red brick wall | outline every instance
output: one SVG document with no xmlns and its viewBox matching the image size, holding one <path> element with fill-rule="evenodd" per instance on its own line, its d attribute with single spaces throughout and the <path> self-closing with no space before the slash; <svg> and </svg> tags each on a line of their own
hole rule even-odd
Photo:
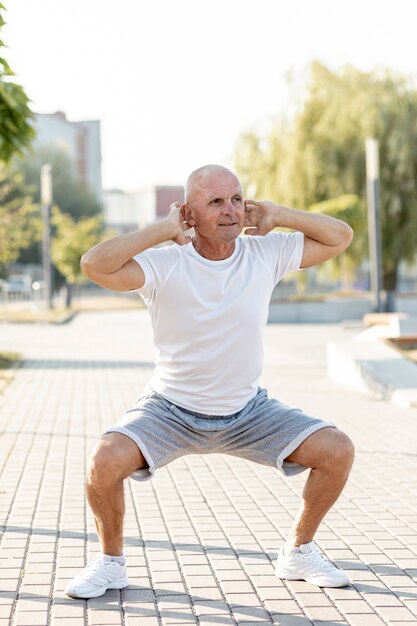
<svg viewBox="0 0 417 626">
<path fill-rule="evenodd" d="M 183 187 L 177 186 L 178 187 L 170 186 L 161 186 L 155 188 L 156 198 L 156 218 L 163 218 L 168 214 L 170 205 L 174 202 L 184 202 L 184 191 Z"/>
</svg>

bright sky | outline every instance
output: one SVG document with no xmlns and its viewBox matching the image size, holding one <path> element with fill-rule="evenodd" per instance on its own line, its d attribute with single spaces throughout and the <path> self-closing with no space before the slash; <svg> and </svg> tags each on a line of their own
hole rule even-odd
<svg viewBox="0 0 417 626">
<path fill-rule="evenodd" d="M 7 10 L 3 40 L 9 47 L 5 55 L 32 101 L 35 112 L 49 113 L 62 109 L 70 120 L 99 119 L 102 125 L 103 181 L 105 187 L 137 188 L 149 184 L 182 184 L 190 171 L 203 164 L 212 162 L 231 165 L 236 139 L 242 130 L 264 127 L 273 114 L 286 111 L 291 96 L 285 77 L 289 69 L 300 75 L 311 59 L 317 58 L 335 69 L 349 62 L 363 70 L 387 67 L 417 76 L 417 2 L 412 0 L 240 0 L 61 0 L 4 0 Z"/>
</svg>

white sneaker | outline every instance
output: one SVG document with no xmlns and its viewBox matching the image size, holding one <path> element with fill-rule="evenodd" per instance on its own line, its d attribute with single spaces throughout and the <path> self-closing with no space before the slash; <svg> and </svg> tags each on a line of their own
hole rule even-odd
<svg viewBox="0 0 417 626">
<path fill-rule="evenodd" d="M 288 555 L 282 546 L 280 549 L 276 564 L 275 574 L 280 578 L 288 580 L 304 580 L 309 583 L 321 587 L 339 587 L 351 584 L 350 580 L 346 573 L 334 566 L 317 548 L 313 542 L 299 546 L 299 551 L 289 548 Z"/>
<path fill-rule="evenodd" d="M 69 582 L 65 590 L 66 595 L 75 598 L 92 598 L 101 596 L 109 589 L 121 589 L 128 586 L 128 582 L 126 565 L 122 565 L 115 561 L 112 561 L 110 556 L 99 554 L 78 575 Z"/>
</svg>

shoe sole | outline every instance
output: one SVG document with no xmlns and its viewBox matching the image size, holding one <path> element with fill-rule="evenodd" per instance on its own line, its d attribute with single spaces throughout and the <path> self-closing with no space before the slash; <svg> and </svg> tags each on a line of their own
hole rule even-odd
<svg viewBox="0 0 417 626">
<path fill-rule="evenodd" d="M 89 594 L 82 595 L 75 592 L 65 591 L 65 594 L 70 597 L 76 599 L 87 599 L 92 598 L 99 597 L 105 594 L 107 590 L 115 589 L 120 590 L 127 587 L 130 584 L 127 578 L 124 579 L 120 580 L 110 584 L 109 586 L 105 586 Z"/>
<path fill-rule="evenodd" d="M 275 574 L 278 578 L 291 581 L 302 580 L 310 584 L 320 587 L 330 587 L 334 588 L 346 586 L 351 585 L 350 580 L 333 583 L 320 583 L 315 579 L 308 577 L 303 577 L 299 575 L 292 574 L 282 570 L 275 570 Z"/>
</svg>

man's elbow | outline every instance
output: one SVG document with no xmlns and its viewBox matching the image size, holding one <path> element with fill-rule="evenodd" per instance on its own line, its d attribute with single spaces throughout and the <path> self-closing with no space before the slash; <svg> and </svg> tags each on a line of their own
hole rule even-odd
<svg viewBox="0 0 417 626">
<path fill-rule="evenodd" d="M 353 230 L 347 223 L 343 222 L 342 222 L 343 230 L 342 234 L 343 238 L 343 242 L 344 248 L 345 249 L 349 246 L 353 238 Z"/>
<path fill-rule="evenodd" d="M 88 252 L 84 254 L 83 254 L 80 260 L 80 266 L 83 273 L 89 277 L 92 269 L 91 266 L 91 260 L 89 257 Z"/>
</svg>

